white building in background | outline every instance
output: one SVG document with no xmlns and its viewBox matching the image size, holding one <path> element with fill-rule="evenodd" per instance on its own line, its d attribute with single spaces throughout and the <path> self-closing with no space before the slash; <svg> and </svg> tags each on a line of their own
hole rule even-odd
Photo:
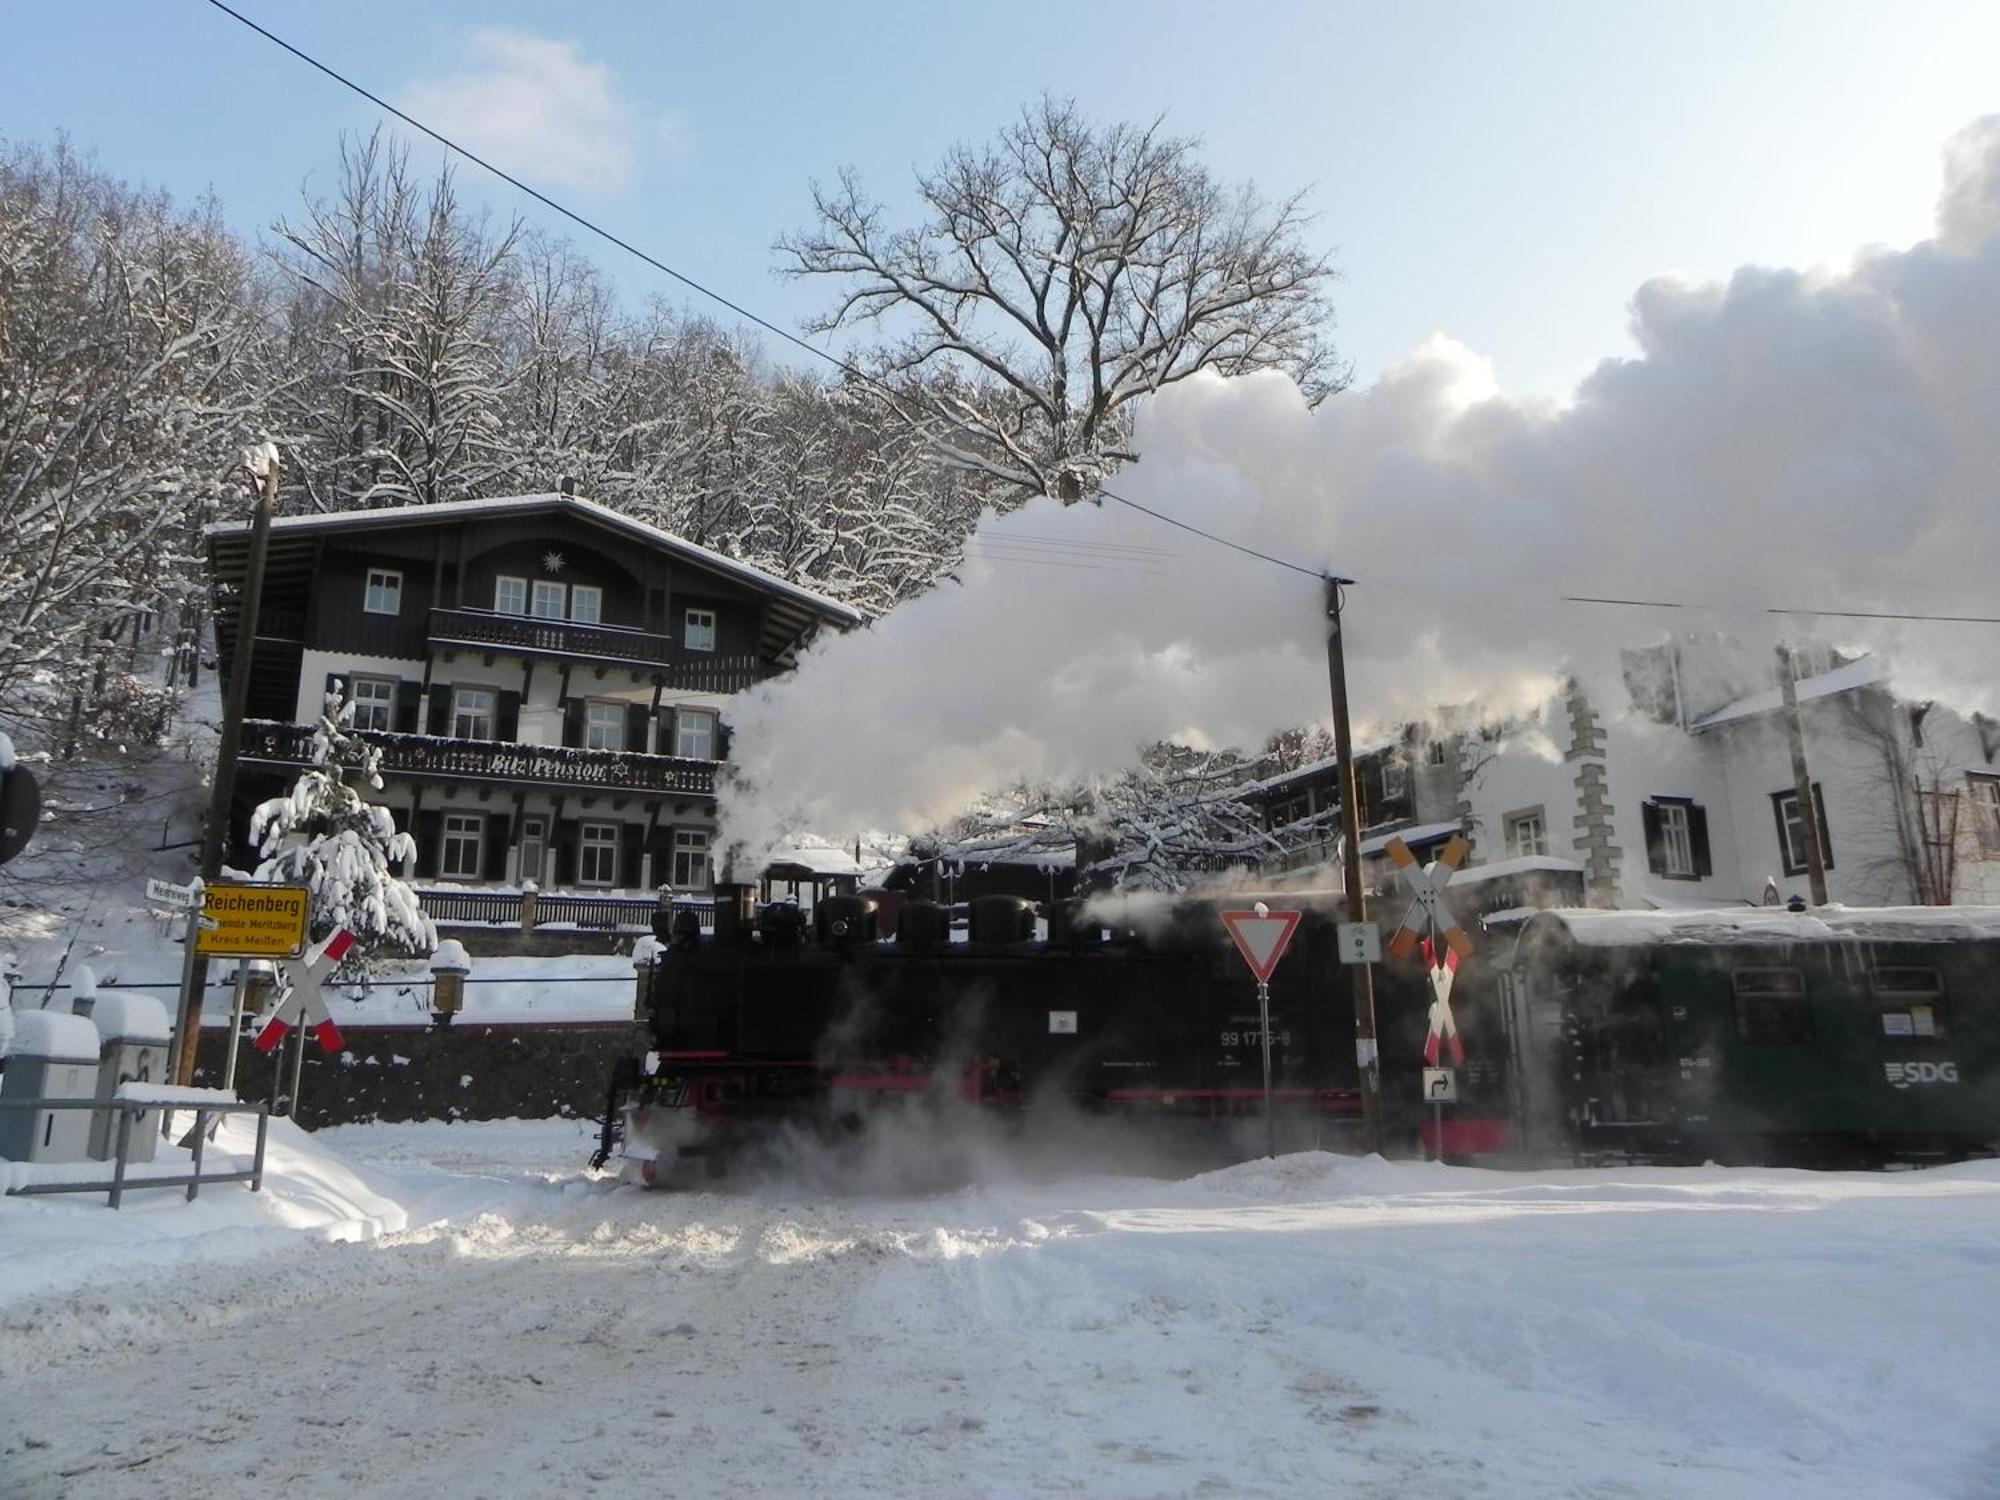
<svg viewBox="0 0 2000 1500">
<path fill-rule="evenodd" d="M 1623 907 L 1693 907 L 1811 896 L 1781 689 L 1735 692 L 1685 668 L 1684 646 L 1625 654 L 1631 703 L 1607 712 L 1574 685 L 1534 722 L 1459 738 L 1460 812 L 1479 863 L 1531 856 L 1575 862 L 1590 904 Z M 1802 652 L 1796 692 L 1832 901 L 1860 905 L 2000 903 L 2000 723 L 1894 697 L 1874 659 L 1845 660 Z"/>
</svg>

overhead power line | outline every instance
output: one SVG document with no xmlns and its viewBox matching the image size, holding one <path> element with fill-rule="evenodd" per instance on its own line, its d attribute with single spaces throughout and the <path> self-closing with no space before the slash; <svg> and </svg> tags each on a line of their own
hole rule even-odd
<svg viewBox="0 0 2000 1500">
<path fill-rule="evenodd" d="M 1869 619 L 1928 623 L 1948 623 L 2000 625 L 2000 617 L 1825 609 L 1804 609 L 1751 606 L 1766 614 L 1818 617 Z M 1713 610 L 1716 606 L 1669 601 L 1641 600 L 1586 596 L 1560 596 L 1562 602 L 1646 608 Z"/>
<path fill-rule="evenodd" d="M 900 396 L 886 381 L 832 352 L 811 343 L 687 275 L 532 186 L 401 109 L 349 77 L 267 29 L 222 0 L 207 0 L 208 4 L 302 62 L 589 233 L 618 248 L 685 287 L 795 347 L 882 392 L 900 411 Z M 1327 578 L 1327 572 L 1285 560 L 1157 511 L 1098 485 L 1096 495 L 1247 556 L 1317 579 Z"/>
</svg>

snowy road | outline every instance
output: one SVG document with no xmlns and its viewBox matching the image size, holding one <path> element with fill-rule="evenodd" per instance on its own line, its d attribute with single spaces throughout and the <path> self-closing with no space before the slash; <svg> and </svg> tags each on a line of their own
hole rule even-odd
<svg viewBox="0 0 2000 1500">
<path fill-rule="evenodd" d="M 772 1188 L 735 1194 L 643 1195 L 579 1177 L 571 1126 L 357 1127 L 315 1139 L 360 1162 L 354 1174 L 425 1224 L 351 1244 L 222 1228 L 183 1244 L 165 1274 L 41 1267 L 43 1295 L 0 1302 L 0 1492 L 10 1496 L 1020 1495 L 2000 1496 L 2000 1170 L 1990 1165 L 1903 1175 L 1634 1171 L 1516 1176 L 1305 1155 L 1171 1184 L 1127 1177 L 999 1184 L 937 1197 L 844 1199 Z M 28 1225 L 26 1243 L 84 1222 L 69 1204 Z"/>
</svg>

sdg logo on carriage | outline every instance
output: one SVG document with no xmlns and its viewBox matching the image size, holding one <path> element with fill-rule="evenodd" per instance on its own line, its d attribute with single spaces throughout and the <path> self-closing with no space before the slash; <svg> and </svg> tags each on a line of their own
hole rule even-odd
<svg viewBox="0 0 2000 1500">
<path fill-rule="evenodd" d="M 1956 1084 L 1960 1081 L 1957 1066 L 1954 1061 L 1933 1062 L 1929 1061 L 1915 1062 L 1888 1061 L 1884 1064 L 1887 1083 L 1899 1089 L 1906 1089 L 1914 1085 L 1943 1084 Z"/>
</svg>

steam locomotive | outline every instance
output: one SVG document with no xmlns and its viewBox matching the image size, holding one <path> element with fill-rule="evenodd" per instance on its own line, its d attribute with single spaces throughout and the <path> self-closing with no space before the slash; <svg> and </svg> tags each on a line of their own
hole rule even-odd
<svg viewBox="0 0 2000 1500">
<path fill-rule="evenodd" d="M 1352 968 L 1339 961 L 1337 893 L 1288 893 L 1270 898 L 1305 914 L 1269 986 L 1270 1090 L 1263 1074 L 1265 1021 L 1251 977 L 1227 940 L 1220 913 L 1255 898 L 1196 895 L 1121 909 L 990 894 L 956 908 L 886 892 L 824 898 L 809 914 L 788 903 L 753 907 L 747 886 L 719 889 L 712 935 L 679 916 L 641 985 L 653 1049 L 615 1067 L 596 1165 L 622 1154 L 628 1176 L 658 1186 L 721 1170 L 781 1129 L 855 1130 L 883 1107 L 943 1107 L 1005 1123 L 1053 1103 L 1225 1161 L 1266 1149 L 1361 1147 Z M 1989 1153 L 2000 1140 L 2000 910 L 1837 912 L 1812 914 L 1543 912 L 1517 923 L 1489 922 L 1451 997 L 1467 1053 L 1449 1111 L 1424 1107 L 1424 1046 L 1432 994 L 1420 961 L 1378 965 L 1375 984 L 1386 1149 L 1506 1163 L 1581 1159 L 1869 1162 Z"/>
</svg>

